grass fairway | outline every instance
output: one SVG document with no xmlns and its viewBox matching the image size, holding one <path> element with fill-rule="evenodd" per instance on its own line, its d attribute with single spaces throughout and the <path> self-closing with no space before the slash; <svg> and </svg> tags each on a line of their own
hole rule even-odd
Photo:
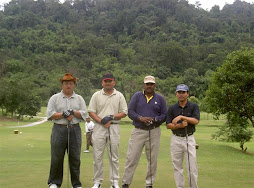
<svg viewBox="0 0 254 188">
<path fill-rule="evenodd" d="M 47 187 L 47 182 L 50 164 L 50 138 L 52 123 L 48 122 L 37 126 L 17 129 L 23 134 L 14 134 L 14 128 L 9 128 L 10 126 L 17 125 L 17 122 L 0 122 L 4 126 L 0 126 L 0 187 L 9 188 L 18 188 L 33 187 L 40 188 Z M 254 184 L 254 141 L 247 143 L 246 146 L 248 147 L 247 154 L 241 152 L 238 143 L 228 143 L 211 140 L 211 134 L 217 130 L 217 127 L 223 123 L 222 121 L 208 120 L 202 120 L 197 127 L 197 131 L 195 135 L 196 140 L 200 147 L 197 151 L 199 175 L 199 188 L 251 188 Z M 154 187 L 159 188 L 174 188 L 175 186 L 169 147 L 170 143 L 171 131 L 166 129 L 165 126 L 161 126 L 162 132 L 159 158 L 158 163 L 157 175 Z M 81 153 L 81 181 L 84 188 L 90 188 L 93 184 L 92 180 L 93 174 L 93 162 L 92 153 Z M 130 133 L 133 127 L 127 117 L 121 125 L 121 138 L 119 156 L 120 154 L 120 176 L 122 177 L 127 149 Z M 130 187 L 136 188 L 145 187 L 145 178 L 147 165 L 145 155 L 143 155 L 135 172 L 133 182 Z M 104 182 L 102 188 L 110 188 L 109 179 L 108 160 L 105 154 L 104 166 L 105 172 Z M 67 187 L 66 182 L 67 176 L 66 172 L 67 168 L 67 158 L 65 158 L 65 170 L 64 179 L 62 187 Z M 85 148 L 85 135 L 83 135 L 83 139 L 82 152 Z M 82 122 L 82 132 L 86 131 Z M 20 125 L 25 124 L 23 121 Z"/>
</svg>

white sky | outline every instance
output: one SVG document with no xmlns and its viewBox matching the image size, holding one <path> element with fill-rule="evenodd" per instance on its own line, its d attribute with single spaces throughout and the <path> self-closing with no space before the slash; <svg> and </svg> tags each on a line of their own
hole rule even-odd
<svg viewBox="0 0 254 188">
<path fill-rule="evenodd" d="M 202 8 L 206 10 L 206 9 L 210 10 L 214 5 L 219 5 L 221 10 L 226 3 L 229 4 L 234 4 L 232 3 L 236 0 L 188 0 L 190 4 L 195 4 L 196 1 L 199 1 L 201 5 Z M 0 6 L 4 4 L 5 3 L 7 3 L 11 0 L 0 0 Z M 241 0 L 247 2 L 254 4 L 254 0 Z"/>
<path fill-rule="evenodd" d="M 220 8 L 221 10 L 225 4 L 233 4 L 235 0 L 188 0 L 190 4 L 195 4 L 195 2 L 199 1 L 199 4 L 200 2 L 202 8 L 206 10 L 206 9 L 210 10 L 214 5 L 218 5 Z M 253 4 L 251 3 L 254 3 L 254 0 L 240 0 L 243 1 Z"/>
</svg>

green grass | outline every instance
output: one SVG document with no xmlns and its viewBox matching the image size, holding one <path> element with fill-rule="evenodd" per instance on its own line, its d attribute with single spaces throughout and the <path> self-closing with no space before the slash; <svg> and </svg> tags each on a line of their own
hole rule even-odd
<svg viewBox="0 0 254 188">
<path fill-rule="evenodd" d="M 52 126 L 52 122 L 47 122 L 43 124 L 32 127 L 22 128 L 17 128 L 23 134 L 13 134 L 14 128 L 7 128 L 12 125 L 17 125 L 17 122 L 0 122 L 8 126 L 0 126 L 0 187 L 10 188 L 25 187 L 36 187 L 40 188 L 47 187 L 47 182 L 50 164 L 50 137 Z M 219 126 L 223 125 L 223 120 L 202 120 L 197 127 L 197 131 L 195 134 L 196 142 L 200 145 L 199 150 L 197 150 L 199 175 L 199 187 L 204 188 L 213 188 L 217 187 L 222 188 L 249 188 L 254 186 L 254 140 L 245 144 L 248 147 L 247 154 L 240 152 L 238 143 L 228 143 L 211 140 L 211 134 L 217 131 Z M 170 155 L 170 143 L 171 131 L 162 126 L 162 130 L 161 141 L 156 180 L 154 186 L 157 188 L 175 188 L 173 170 Z M 130 133 L 133 127 L 129 118 L 124 118 L 121 127 L 121 138 L 119 156 L 120 154 L 120 175 L 122 178 Z M 81 181 L 84 188 L 90 188 L 93 184 L 92 180 L 93 174 L 93 160 L 92 153 L 81 153 Z M 145 155 L 142 155 L 138 166 L 135 172 L 133 182 L 131 187 L 136 188 L 144 187 L 147 164 Z M 108 158 L 105 154 L 104 163 L 104 169 L 105 175 L 103 184 L 103 188 L 109 187 L 109 181 Z M 64 181 L 62 187 L 66 187 L 67 169 L 67 158 L 65 158 L 65 168 Z M 82 152 L 85 148 L 85 135 L 83 135 L 83 139 Z M 82 122 L 82 132 L 86 131 Z M 24 122 L 19 124 L 25 124 Z"/>
</svg>

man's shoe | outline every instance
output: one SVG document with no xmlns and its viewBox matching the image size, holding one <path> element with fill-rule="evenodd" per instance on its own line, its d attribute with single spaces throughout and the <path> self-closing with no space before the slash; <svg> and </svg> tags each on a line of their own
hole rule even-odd
<svg viewBox="0 0 254 188">
<path fill-rule="evenodd" d="M 153 188 L 153 186 L 146 186 L 146 188 Z"/>
<path fill-rule="evenodd" d="M 122 188 L 129 188 L 129 185 L 128 184 L 124 184 L 123 183 Z"/>
<path fill-rule="evenodd" d="M 85 150 L 84 153 L 89 153 L 89 150 Z"/>
<path fill-rule="evenodd" d="M 114 183 L 113 186 L 112 184 L 110 188 L 120 188 L 118 184 L 119 183 Z"/>
<path fill-rule="evenodd" d="M 57 185 L 56 184 L 52 184 L 48 187 L 51 188 L 57 188 Z"/>
<path fill-rule="evenodd" d="M 101 188 L 101 184 L 99 184 L 95 183 L 92 188 Z"/>
</svg>

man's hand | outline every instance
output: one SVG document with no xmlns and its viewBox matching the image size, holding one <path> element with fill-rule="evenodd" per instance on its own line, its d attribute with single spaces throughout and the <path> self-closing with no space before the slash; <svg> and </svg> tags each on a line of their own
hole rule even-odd
<svg viewBox="0 0 254 188">
<path fill-rule="evenodd" d="M 175 117 L 172 122 L 174 124 L 178 124 L 179 121 L 183 119 L 180 119 L 183 117 L 180 115 L 176 117 Z"/>
<path fill-rule="evenodd" d="M 147 125 L 149 125 L 153 123 L 154 122 L 154 118 L 148 117 L 144 117 L 140 116 L 139 118 L 139 122 L 140 121 L 146 124 Z"/>
<path fill-rule="evenodd" d="M 105 116 L 101 121 L 101 124 L 105 125 L 106 124 L 110 121 L 114 119 L 114 116 L 112 115 L 107 115 L 109 116 Z"/>
<path fill-rule="evenodd" d="M 71 114 L 69 115 L 74 115 L 74 110 L 72 109 L 68 109 L 70 110 L 66 110 Z"/>
<path fill-rule="evenodd" d="M 67 110 L 68 111 L 63 111 L 62 116 L 65 118 L 67 118 L 71 115 L 69 111 Z"/>
<path fill-rule="evenodd" d="M 183 121 L 182 122 L 182 126 L 183 128 L 188 126 L 188 122 L 185 120 Z"/>
</svg>

